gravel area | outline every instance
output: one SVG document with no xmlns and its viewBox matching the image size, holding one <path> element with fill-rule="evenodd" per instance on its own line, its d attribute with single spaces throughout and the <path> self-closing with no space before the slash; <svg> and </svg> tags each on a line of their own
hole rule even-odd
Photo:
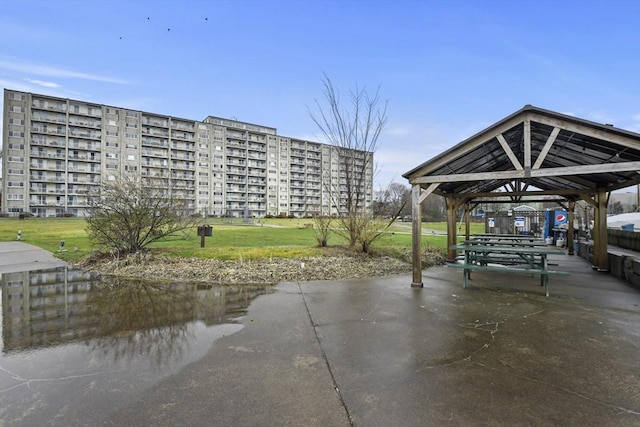
<svg viewBox="0 0 640 427">
<path fill-rule="evenodd" d="M 268 258 L 253 260 L 240 260 L 224 261 L 216 259 L 182 258 L 154 256 L 148 252 L 115 259 L 105 257 L 88 259 L 78 264 L 81 269 L 103 275 L 160 280 L 191 282 L 204 282 L 218 284 L 276 284 L 282 282 L 322 280 L 335 280 L 355 278 L 380 277 L 397 274 L 406 274 L 411 272 L 410 254 L 405 254 L 406 261 L 386 256 L 347 253 L 336 256 L 324 256 L 300 258 Z M 424 267 L 443 263 L 444 259 L 439 252 L 426 251 L 423 260 Z"/>
</svg>

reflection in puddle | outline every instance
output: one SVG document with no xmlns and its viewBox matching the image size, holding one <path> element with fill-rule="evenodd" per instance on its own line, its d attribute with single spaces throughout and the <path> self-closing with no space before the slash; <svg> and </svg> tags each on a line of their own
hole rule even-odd
<svg viewBox="0 0 640 427">
<path fill-rule="evenodd" d="M 216 339 L 234 333 L 243 327 L 233 320 L 241 316 L 254 298 L 269 291 L 269 287 L 249 286 L 217 286 L 164 283 L 106 278 L 101 280 L 81 271 L 64 268 L 60 269 L 2 274 L 0 279 L 2 292 L 2 351 L 0 361 L 0 425 L 93 424 L 124 405 L 132 403 L 154 384 L 204 356 Z"/>
</svg>

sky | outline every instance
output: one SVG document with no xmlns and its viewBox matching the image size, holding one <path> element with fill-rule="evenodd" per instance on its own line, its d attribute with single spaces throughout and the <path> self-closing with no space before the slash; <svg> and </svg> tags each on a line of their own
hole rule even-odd
<svg viewBox="0 0 640 427">
<path fill-rule="evenodd" d="M 409 184 L 401 175 L 528 104 L 640 133 L 640 0 L 320 0 L 316 1 L 290 0 L 108 0 L 0 0 L 0 87 L 79 100 L 196 120 L 212 115 L 277 128 L 279 135 L 324 142 L 309 113 L 317 103 L 326 107 L 322 83 L 326 75 L 340 92 L 345 109 L 350 92 L 357 88 L 379 94 L 382 103 L 387 103 L 387 122 L 375 153 L 377 168 L 375 190 L 394 182 Z"/>
</svg>

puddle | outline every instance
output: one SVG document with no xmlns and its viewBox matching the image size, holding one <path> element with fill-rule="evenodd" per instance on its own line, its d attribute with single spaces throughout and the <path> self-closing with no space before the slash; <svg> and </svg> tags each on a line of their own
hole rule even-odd
<svg viewBox="0 0 640 427">
<path fill-rule="evenodd" d="M 270 288 L 254 286 L 214 286 L 97 278 L 79 270 L 59 269 L 2 274 L 0 278 L 2 303 L 1 307 L 0 402 L 0 425 L 80 425 L 95 424 L 117 409 L 138 399 L 147 389 L 205 355 L 217 339 L 235 333 L 243 327 L 236 320 L 244 314 L 251 301 L 259 295 L 270 292 Z"/>
</svg>

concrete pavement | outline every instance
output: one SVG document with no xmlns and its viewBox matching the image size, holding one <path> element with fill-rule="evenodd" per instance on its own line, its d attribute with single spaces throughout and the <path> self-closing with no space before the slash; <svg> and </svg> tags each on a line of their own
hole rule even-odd
<svg viewBox="0 0 640 427">
<path fill-rule="evenodd" d="M 57 258 L 51 253 L 36 246 L 20 241 L 14 241 L 10 242 L 0 242 L 0 274 L 13 272 L 28 271 L 61 267 L 66 266 L 65 262 Z"/>
<path fill-rule="evenodd" d="M 462 271 L 440 267 L 423 271 L 424 289 L 411 289 L 411 275 L 375 279 L 280 284 L 274 294 L 257 297 L 242 320 L 243 330 L 216 341 L 208 355 L 150 389 L 142 399 L 113 414 L 103 425 L 148 426 L 351 426 L 479 426 L 640 426 L 640 291 L 605 273 L 597 273 L 580 257 L 559 256 L 557 268 L 572 272 L 569 277 L 551 277 L 549 298 L 545 297 L 538 278 L 485 272 L 474 273 L 470 289 L 462 289 Z"/>
</svg>

